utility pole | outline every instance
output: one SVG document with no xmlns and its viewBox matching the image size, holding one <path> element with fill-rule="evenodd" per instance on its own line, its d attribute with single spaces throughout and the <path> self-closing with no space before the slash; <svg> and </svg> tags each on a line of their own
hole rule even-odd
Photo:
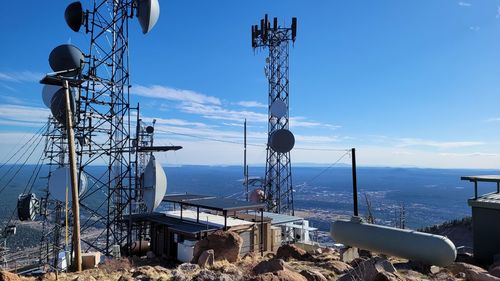
<svg viewBox="0 0 500 281">
<path fill-rule="evenodd" d="M 247 121 L 245 118 L 244 125 L 244 167 L 243 165 L 244 172 L 245 190 L 246 200 L 248 203 L 249 199 L 249 196 L 248 191 L 249 193 L 248 186 L 248 175 L 247 156 Z"/>
<path fill-rule="evenodd" d="M 78 186 L 77 175 L 76 158 L 74 136 L 72 110 L 71 112 L 70 92 L 69 85 L 67 80 L 63 80 L 63 86 L 65 90 L 66 110 L 66 126 L 68 138 L 68 144 L 70 168 L 71 180 L 72 200 L 73 222 L 73 246 L 75 254 L 74 264 L 74 268 L 76 272 L 80 272 L 82 269 L 81 250 L 80 231 L 80 218 L 79 201 Z"/>
<path fill-rule="evenodd" d="M 357 184 L 356 165 L 356 161 L 355 148 L 352 148 L 351 150 L 352 166 L 352 173 L 353 193 L 353 202 L 354 212 L 354 216 L 358 216 L 358 203 L 357 188 Z"/>
</svg>

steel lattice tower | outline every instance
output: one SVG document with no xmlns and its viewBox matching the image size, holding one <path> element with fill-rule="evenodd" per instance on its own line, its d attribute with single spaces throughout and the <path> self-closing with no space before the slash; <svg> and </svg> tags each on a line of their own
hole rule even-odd
<svg viewBox="0 0 500 281">
<path fill-rule="evenodd" d="M 266 60 L 266 74 L 268 81 L 268 140 L 275 131 L 282 129 L 289 130 L 289 45 L 290 41 L 294 42 L 296 35 L 296 18 L 292 18 L 292 23 L 291 27 L 280 27 L 275 17 L 272 28 L 267 15 L 260 22 L 260 28 L 258 25 L 252 26 L 252 48 L 267 48 L 270 54 Z M 283 153 L 276 151 L 270 146 L 268 141 L 265 176 L 263 187 L 268 211 L 278 213 L 294 215 L 291 162 L 290 151 Z M 282 117 L 273 116 L 271 109 L 272 105 L 279 100 L 286 106 L 286 111 Z"/>
<path fill-rule="evenodd" d="M 106 227 L 101 233 L 89 241 L 82 239 L 83 244 L 109 254 L 110 246 L 114 244 L 123 245 L 125 241 L 129 246 L 132 240 L 127 233 L 129 227 L 123 224 L 123 215 L 132 213 L 133 190 L 137 188 L 137 176 L 134 172 L 136 164 L 131 136 L 131 111 L 138 109 L 130 107 L 130 90 L 128 51 L 128 21 L 132 14 L 133 2 L 129 0 L 112 1 L 104 0 L 95 0 L 93 10 L 87 13 L 88 23 L 86 27 L 90 35 L 90 45 L 88 52 L 86 67 L 83 73 L 86 81 L 82 86 L 82 92 L 80 98 L 80 107 L 79 121 L 75 128 L 76 136 L 79 141 L 78 162 L 79 172 L 85 171 L 88 165 L 104 163 L 105 171 L 93 172 L 86 172 L 87 176 L 91 177 L 94 186 L 90 186 L 90 190 L 101 190 L 105 195 L 105 199 L 97 206 L 90 206 L 85 197 L 81 198 L 81 207 L 92 214 L 82 221 L 81 229 L 82 233 L 96 224 Z"/>
<path fill-rule="evenodd" d="M 145 131 L 146 127 L 139 117 L 139 106 L 130 106 L 129 43 L 129 20 L 137 16 L 144 34 L 148 33 L 156 22 L 159 12 L 158 1 L 114 0 L 94 0 L 90 10 L 84 11 L 80 2 L 75 2 L 69 5 L 65 13 L 66 22 L 72 30 L 79 31 L 81 25 L 90 38 L 88 49 L 84 49 L 83 67 L 76 77 L 69 80 L 81 82 L 72 84 L 75 99 L 74 126 L 78 175 L 80 180 L 83 173 L 88 180 L 87 190 L 79 199 L 81 215 L 82 250 L 86 251 L 92 248 L 109 256 L 113 244 L 128 250 L 137 235 L 132 228 L 131 221 L 125 219 L 126 215 L 145 211 L 142 200 L 140 175 L 153 150 L 146 152 L 141 151 L 145 143 L 142 139 L 153 134 Z M 45 155 L 51 165 L 58 167 L 66 166 L 69 161 L 67 153 L 68 149 L 64 125 L 53 120 L 49 125 L 50 129 L 46 134 L 47 140 Z M 59 228 L 56 232 L 50 231 L 42 239 L 42 244 L 59 244 Z M 42 246 L 41 261 L 48 262 L 51 254 L 56 259 L 56 255 L 49 253 L 48 246 Z M 157 13 L 154 20 L 149 19 L 154 9 Z M 46 202 L 50 201 L 47 194 Z"/>
</svg>

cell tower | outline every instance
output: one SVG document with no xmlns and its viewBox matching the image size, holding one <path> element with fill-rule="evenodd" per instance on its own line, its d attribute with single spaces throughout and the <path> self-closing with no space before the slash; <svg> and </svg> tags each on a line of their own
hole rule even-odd
<svg viewBox="0 0 500 281">
<path fill-rule="evenodd" d="M 289 130 L 289 41 L 295 42 L 297 27 L 297 18 L 292 18 L 291 27 L 282 27 L 278 25 L 278 19 L 274 18 L 272 27 L 266 14 L 264 19 L 260 19 L 260 27 L 257 25 L 252 26 L 252 48 L 268 48 L 270 54 L 266 59 L 266 66 L 265 70 L 269 85 L 268 88 L 268 136 L 267 155 L 265 177 L 263 187 L 268 211 L 278 213 L 294 215 L 293 193 L 290 152 L 294 145 L 295 141 L 293 134 Z"/>
<path fill-rule="evenodd" d="M 40 258 L 42 263 L 57 265 L 58 256 L 62 248 L 60 231 L 69 224 L 80 225 L 82 250 L 94 249 L 106 254 L 116 253 L 116 247 L 127 255 L 133 241 L 142 239 L 140 230 L 134 229 L 130 219 L 132 214 L 151 212 L 158 206 L 166 191 L 166 177 L 161 166 L 155 158 L 153 152 L 176 150 L 183 148 L 178 146 L 153 146 L 154 124 L 150 125 L 143 122 L 139 115 L 139 105 L 130 105 L 130 80 L 128 52 L 129 19 L 137 17 L 143 33 L 148 33 L 157 22 L 160 10 L 158 0 L 94 0 L 90 10 L 84 10 L 80 2 L 70 3 L 64 13 L 66 22 L 73 31 L 78 32 L 84 27 L 84 32 L 90 35 L 90 45 L 85 54 L 78 48 L 69 44 L 60 45 L 50 53 L 49 63 L 54 73 L 47 75 L 41 82 L 44 86 L 43 101 L 51 110 L 53 117 L 49 119 L 46 135 L 45 158 L 49 160 L 48 190 L 46 196 L 39 201 L 28 196 L 20 196 L 17 207 L 20 213 L 27 212 L 31 214 L 29 209 L 21 206 L 41 205 L 36 213 L 44 219 L 44 232 L 41 245 Z M 73 206 L 73 214 L 79 214 L 74 205 L 81 207 L 81 222 L 68 221 L 68 203 Z M 78 186 L 79 204 L 73 204 L 68 196 L 68 186 Z M 68 179 L 74 161 L 78 177 Z M 76 156 L 73 161 L 71 155 L 74 139 Z M 62 220 L 62 211 L 66 209 L 66 222 Z M 26 220 L 34 220 L 36 216 L 24 216 Z M 75 242 L 71 247 L 78 247 Z"/>
</svg>

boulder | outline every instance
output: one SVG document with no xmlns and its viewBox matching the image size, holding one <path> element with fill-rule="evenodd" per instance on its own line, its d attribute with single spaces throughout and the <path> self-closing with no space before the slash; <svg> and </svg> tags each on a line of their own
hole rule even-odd
<svg viewBox="0 0 500 281">
<path fill-rule="evenodd" d="M 330 271 L 332 271 L 336 274 L 342 274 L 352 269 L 352 268 L 350 265 L 340 261 L 326 261 L 328 262 L 318 263 L 317 266 L 321 267 Z"/>
<path fill-rule="evenodd" d="M 358 252 L 360 257 L 371 258 L 373 257 L 372 253 L 370 251 L 362 249 L 359 249 Z"/>
<path fill-rule="evenodd" d="M 282 270 L 272 273 L 266 273 L 258 275 L 250 279 L 250 280 L 255 281 L 308 281 L 305 277 L 300 274 L 290 270 Z"/>
<path fill-rule="evenodd" d="M 5 271 L 0 271 L 0 281 L 21 281 L 20 277 L 16 274 Z"/>
<path fill-rule="evenodd" d="M 393 265 L 392 263 L 385 259 L 378 259 L 377 261 L 376 259 L 374 265 L 378 272 L 383 272 L 396 273 L 397 271 Z"/>
<path fill-rule="evenodd" d="M 292 258 L 298 260 L 308 261 L 313 259 L 311 254 L 308 253 L 304 250 L 292 244 L 286 244 L 279 247 L 276 254 L 276 258 L 282 259 L 286 261 L 287 261 Z"/>
<path fill-rule="evenodd" d="M 340 251 L 340 260 L 346 263 L 349 263 L 356 259 L 360 257 L 358 251 L 358 249 L 353 247 L 349 247 L 347 248 L 342 248 Z"/>
<path fill-rule="evenodd" d="M 279 278 L 277 279 L 280 281 L 307 281 L 307 279 L 305 277 L 298 273 L 290 270 L 284 270 L 273 273 Z"/>
<path fill-rule="evenodd" d="M 299 273 L 307 279 L 307 281 L 327 281 L 327 280 L 323 274 L 317 271 L 311 270 L 303 270 Z"/>
<path fill-rule="evenodd" d="M 252 272 L 256 275 L 267 273 L 270 273 L 286 269 L 286 265 L 284 261 L 281 259 L 273 259 L 269 260 L 265 260 L 258 263 L 252 270 Z"/>
<path fill-rule="evenodd" d="M 397 278 L 396 270 L 392 264 L 388 261 L 380 257 L 375 257 L 361 262 L 353 269 L 349 270 L 346 274 L 342 276 L 339 280 L 343 281 L 350 280 L 365 280 L 369 281 L 371 280 L 375 280 L 375 278 Z M 380 273 L 383 273 L 378 277 L 376 276 Z M 391 274 L 384 274 L 389 273 Z"/>
<path fill-rule="evenodd" d="M 500 278 L 489 274 L 486 270 L 480 267 L 465 263 L 457 262 L 456 262 L 451 265 L 447 267 L 453 274 L 457 274 L 457 273 L 461 272 L 465 273 L 466 277 L 467 280 L 474 281 L 500 281 Z"/>
<path fill-rule="evenodd" d="M 197 263 L 198 259 L 203 252 L 210 249 L 214 249 L 214 260 L 226 260 L 230 262 L 236 262 L 239 258 L 239 256 L 243 240 L 238 234 L 230 231 L 225 231 L 219 230 L 209 235 L 205 238 L 197 242 L 194 247 L 193 258 L 192 262 Z"/>
<path fill-rule="evenodd" d="M 200 267 L 200 268 L 204 268 L 213 266 L 214 262 L 214 250 L 210 249 L 209 250 L 205 250 L 200 256 L 197 263 Z"/>
<path fill-rule="evenodd" d="M 430 273 L 435 274 L 439 273 L 441 270 L 441 268 L 437 266 L 433 266 L 435 265 L 431 266 L 430 267 Z"/>
<path fill-rule="evenodd" d="M 382 271 L 377 273 L 374 278 L 373 281 L 399 281 L 403 280 L 395 273 L 391 273 Z"/>
</svg>

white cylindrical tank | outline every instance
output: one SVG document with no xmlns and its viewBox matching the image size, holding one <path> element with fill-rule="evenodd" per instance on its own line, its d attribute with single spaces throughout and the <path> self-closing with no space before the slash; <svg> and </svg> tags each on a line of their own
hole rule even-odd
<svg viewBox="0 0 500 281">
<path fill-rule="evenodd" d="M 338 243 L 371 251 L 384 254 L 421 262 L 428 264 L 440 266 L 446 266 L 455 261 L 456 255 L 456 249 L 454 244 L 446 237 L 416 231 L 364 223 L 360 218 L 354 217 L 351 221 L 339 220 L 332 223 L 331 228 L 331 237 Z"/>
</svg>

